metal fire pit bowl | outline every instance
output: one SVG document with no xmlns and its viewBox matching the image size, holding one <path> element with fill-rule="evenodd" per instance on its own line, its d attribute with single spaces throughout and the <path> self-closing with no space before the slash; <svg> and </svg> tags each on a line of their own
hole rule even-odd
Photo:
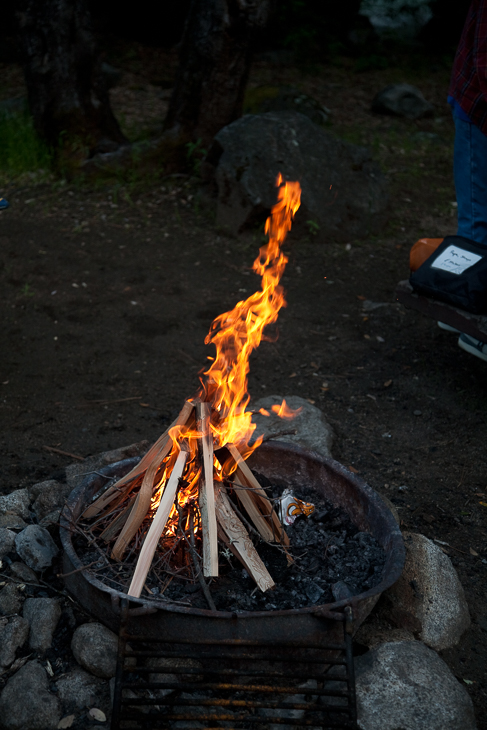
<svg viewBox="0 0 487 730">
<path fill-rule="evenodd" d="M 337 641 L 342 641 L 345 606 L 351 606 L 353 613 L 353 631 L 357 629 L 371 611 L 383 591 L 395 583 L 404 568 L 405 550 L 400 530 L 392 514 L 379 495 L 362 480 L 337 462 L 288 443 L 269 442 L 262 445 L 253 453 L 248 462 L 252 469 L 275 483 L 292 488 L 308 485 L 323 497 L 346 512 L 359 530 L 371 533 L 386 552 L 386 561 L 381 582 L 372 589 L 347 599 L 327 604 L 296 609 L 238 613 L 182 607 L 160 599 L 130 599 L 128 632 L 159 640 L 164 637 L 197 637 L 195 641 L 247 641 L 280 642 L 287 641 L 327 643 L 336 635 Z M 63 569 L 66 587 L 82 606 L 101 622 L 118 633 L 121 601 L 126 595 L 101 583 L 82 563 L 73 546 L 73 520 L 77 520 L 94 496 L 112 476 L 121 477 L 138 462 L 137 457 L 111 465 L 88 477 L 70 495 L 61 517 L 61 538 L 64 550 Z"/>
</svg>

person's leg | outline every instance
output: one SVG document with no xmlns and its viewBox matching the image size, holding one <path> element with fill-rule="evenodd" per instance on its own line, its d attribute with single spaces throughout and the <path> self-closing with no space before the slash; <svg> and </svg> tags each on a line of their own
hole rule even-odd
<svg viewBox="0 0 487 730">
<path fill-rule="evenodd" d="M 455 117 L 454 174 L 458 211 L 458 229 L 457 234 L 473 240 L 487 246 L 487 137 L 475 125 Z"/>
</svg>

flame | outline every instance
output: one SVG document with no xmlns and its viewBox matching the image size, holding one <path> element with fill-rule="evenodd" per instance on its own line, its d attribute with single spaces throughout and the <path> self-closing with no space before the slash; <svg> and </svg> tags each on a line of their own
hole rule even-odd
<svg viewBox="0 0 487 730">
<path fill-rule="evenodd" d="M 268 243 L 260 249 L 259 255 L 253 265 L 253 269 L 261 278 L 261 289 L 243 301 L 238 302 L 234 309 L 219 316 L 213 322 L 204 343 L 216 345 L 216 357 L 205 374 L 206 378 L 201 395 L 202 399 L 211 402 L 219 417 L 212 420 L 212 432 L 218 447 L 230 443 L 236 444 L 248 454 L 260 444 L 259 439 L 250 450 L 248 444 L 255 427 L 251 420 L 251 413 L 246 411 L 250 398 L 247 390 L 250 353 L 260 344 L 266 326 L 276 321 L 281 308 L 286 305 L 283 289 L 279 283 L 288 260 L 280 248 L 291 227 L 293 218 L 300 205 L 301 188 L 298 182 L 284 182 L 280 173 L 276 182 L 278 189 L 278 200 L 266 222 L 265 231 L 269 238 Z"/>
<path fill-rule="evenodd" d="M 271 406 L 271 410 L 281 418 L 286 419 L 292 419 L 302 411 L 302 407 L 297 408 L 296 410 L 292 410 L 286 403 L 284 398 L 280 406 L 276 404 Z"/>
<path fill-rule="evenodd" d="M 250 353 L 260 344 L 266 326 L 276 321 L 280 310 L 286 303 L 280 281 L 288 260 L 280 247 L 291 227 L 293 217 L 300 205 L 301 188 L 298 182 L 284 182 L 280 173 L 276 182 L 278 189 L 278 200 L 266 222 L 265 231 L 270 241 L 261 249 L 253 265 L 254 271 L 261 276 L 261 289 L 243 301 L 238 302 L 234 309 L 219 316 L 213 322 L 204 343 L 215 345 L 217 355 L 207 357 L 211 364 L 205 375 L 198 398 L 212 405 L 210 426 L 216 449 L 230 443 L 237 445 L 244 459 L 261 443 L 261 437 L 249 448 L 249 441 L 255 427 L 251 420 L 252 414 L 246 410 L 250 397 L 247 391 Z M 198 439 L 202 434 L 196 429 L 192 420 L 191 425 L 175 426 L 168 431 L 173 447 L 161 466 L 151 502 L 151 513 L 155 514 L 184 440 L 190 451 L 175 502 L 169 515 L 162 539 L 176 538 L 180 509 L 192 501 L 197 502 L 201 468 L 198 464 Z M 228 474 L 216 458 L 213 477 L 220 481 Z M 283 417 L 291 417 L 293 413 L 284 403 L 271 409 Z M 194 533 L 198 531 L 200 525 L 194 524 Z M 186 529 L 189 517 L 186 511 Z M 262 408 L 261 413 L 271 414 Z"/>
</svg>

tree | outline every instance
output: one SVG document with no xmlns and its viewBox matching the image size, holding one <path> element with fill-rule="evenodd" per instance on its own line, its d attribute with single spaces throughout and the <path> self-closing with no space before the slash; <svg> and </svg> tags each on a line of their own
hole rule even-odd
<svg viewBox="0 0 487 730">
<path fill-rule="evenodd" d="M 29 105 L 37 132 L 58 152 L 61 162 L 83 160 L 99 152 L 113 151 L 127 142 L 111 110 L 107 88 L 100 71 L 100 64 L 91 27 L 90 14 L 85 0 L 22 0 L 18 15 L 21 45 Z"/>
<path fill-rule="evenodd" d="M 166 131 L 171 131 L 179 141 L 201 141 L 205 147 L 221 128 L 238 118 L 242 113 L 244 93 L 250 67 L 253 44 L 258 33 L 267 25 L 272 9 L 272 0 L 192 0 L 181 43 L 179 72 L 165 124 Z"/>
</svg>

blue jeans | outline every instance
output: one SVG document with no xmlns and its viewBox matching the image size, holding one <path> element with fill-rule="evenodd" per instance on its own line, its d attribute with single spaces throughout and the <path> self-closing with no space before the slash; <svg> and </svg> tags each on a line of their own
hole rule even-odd
<svg viewBox="0 0 487 730">
<path fill-rule="evenodd" d="M 465 237 L 487 246 L 487 136 L 480 131 L 474 124 L 463 120 L 455 115 L 454 171 L 455 188 L 458 206 L 458 229 L 457 234 Z"/>
</svg>

